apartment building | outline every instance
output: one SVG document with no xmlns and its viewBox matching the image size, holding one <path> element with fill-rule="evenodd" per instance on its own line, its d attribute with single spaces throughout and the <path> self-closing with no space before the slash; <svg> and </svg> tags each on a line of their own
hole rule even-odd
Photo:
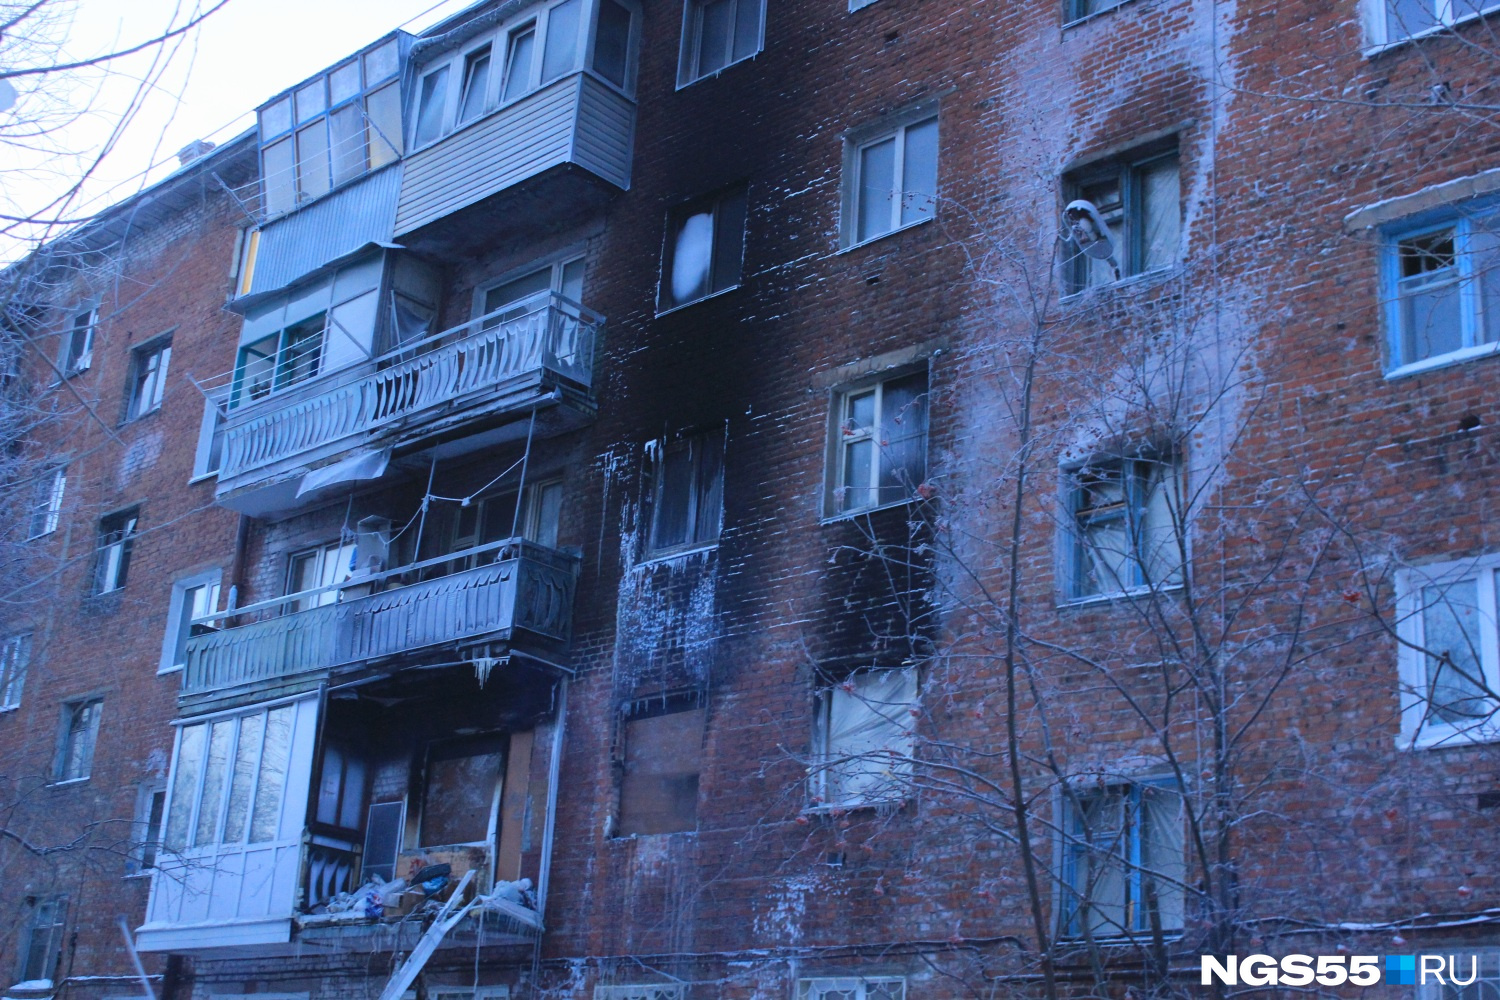
<svg viewBox="0 0 1500 1000">
<path fill-rule="evenodd" d="M 1212 995 L 1199 979 L 1200 955 L 1474 955 L 1474 986 L 1386 978 L 1363 995 L 1464 998 L 1500 983 L 1496 708 L 1500 701 L 1492 467 L 1500 277 L 1490 60 L 1500 51 L 1485 3 L 1464 1 L 1034 0 L 1006 5 L 904 0 L 514 0 L 478 4 L 422 33 L 387 33 L 260 106 L 255 129 L 81 229 L 6 323 L 46 415 L 22 436 L 24 508 L 13 520 L 17 598 L 6 601 L 0 759 L 12 760 L 3 882 L 16 996 L 139 996 L 131 948 L 160 997 L 590 997 L 601 1000 Z"/>
</svg>

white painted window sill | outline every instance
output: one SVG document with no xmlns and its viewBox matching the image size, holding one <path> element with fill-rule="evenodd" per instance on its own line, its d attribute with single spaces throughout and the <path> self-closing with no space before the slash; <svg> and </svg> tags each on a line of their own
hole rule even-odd
<svg viewBox="0 0 1500 1000">
<path fill-rule="evenodd" d="M 700 303 L 714 299 L 739 289 L 741 285 L 737 283 L 665 309 L 655 313 L 657 319 L 682 311 Z"/>
<path fill-rule="evenodd" d="M 1412 375 L 1465 363 L 1500 352 L 1500 342 L 1470 347 L 1403 365 L 1386 372 L 1384 378 L 1389 381 Z"/>
<path fill-rule="evenodd" d="M 1363 49 L 1362 54 L 1364 58 L 1371 59 L 1393 49 L 1397 49 L 1420 40 L 1452 31 L 1457 28 L 1473 22 L 1500 11 L 1500 3 L 1483 10 L 1463 15 L 1448 23 L 1442 23 L 1412 34 L 1370 45 Z"/>
<path fill-rule="evenodd" d="M 90 776 L 80 777 L 50 782 L 45 786 L 49 788 L 61 788 L 86 783 Z"/>
<path fill-rule="evenodd" d="M 1398 749 L 1415 751 L 1434 750 L 1473 749 L 1500 742 L 1500 725 L 1493 719 L 1469 728 L 1460 729 L 1448 724 L 1425 726 L 1415 738 L 1409 733 L 1403 733 L 1398 742 Z"/>
<path fill-rule="evenodd" d="M 820 520 L 820 524 L 828 525 L 851 520 L 863 516 L 903 506 L 907 506 L 923 501 L 920 496 L 913 495 L 902 499 L 881 504 L 856 508 L 831 514 L 825 514 Z"/>
<path fill-rule="evenodd" d="M 1083 608 L 1113 603 L 1125 600 L 1137 600 L 1147 597 L 1177 593 L 1184 589 L 1181 582 L 1153 587 L 1145 586 L 1102 594 L 1073 598 L 1060 598 L 1056 605 L 1056 609 Z"/>
<path fill-rule="evenodd" d="M 880 241 L 911 230 L 923 225 L 934 222 L 936 218 L 935 214 L 899 226 L 862 241 L 850 244 L 841 248 L 835 252 L 834 256 L 851 252 L 871 245 Z"/>
</svg>

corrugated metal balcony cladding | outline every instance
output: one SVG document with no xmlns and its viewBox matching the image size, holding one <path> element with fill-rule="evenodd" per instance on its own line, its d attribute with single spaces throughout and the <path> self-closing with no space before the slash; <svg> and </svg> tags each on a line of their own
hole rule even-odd
<svg viewBox="0 0 1500 1000">
<path fill-rule="evenodd" d="M 300 209 L 269 222 L 262 228 L 250 292 L 250 296 L 280 289 L 323 266 L 348 255 L 371 243 L 390 242 L 401 185 L 401 165 L 397 162 L 365 176 Z"/>
</svg>

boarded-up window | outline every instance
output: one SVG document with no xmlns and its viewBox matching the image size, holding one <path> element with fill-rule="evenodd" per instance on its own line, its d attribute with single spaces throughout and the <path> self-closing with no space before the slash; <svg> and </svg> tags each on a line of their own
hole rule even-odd
<svg viewBox="0 0 1500 1000">
<path fill-rule="evenodd" d="M 627 719 L 624 726 L 624 749 L 619 831 L 623 835 L 668 833 L 695 829 L 704 715 L 702 708 Z"/>
<path fill-rule="evenodd" d="M 503 761 L 503 745 L 498 737 L 489 737 L 477 740 L 436 744 L 430 749 L 421 820 L 421 846 L 429 847 L 486 842 L 491 835 L 497 802 L 498 782 Z"/>
</svg>

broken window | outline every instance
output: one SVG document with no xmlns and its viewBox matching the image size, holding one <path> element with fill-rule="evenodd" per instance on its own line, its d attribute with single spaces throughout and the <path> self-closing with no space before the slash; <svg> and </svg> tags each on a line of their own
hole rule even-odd
<svg viewBox="0 0 1500 1000">
<path fill-rule="evenodd" d="M 1127 782 L 1095 786 L 1078 785 L 1063 792 L 1063 879 L 1059 932 L 1068 937 L 1119 937 L 1149 931 L 1155 922 L 1165 931 L 1183 928 L 1185 865 L 1182 794 L 1169 783 Z"/>
<path fill-rule="evenodd" d="M 1399 652 L 1402 670 L 1403 736 L 1421 746 L 1495 738 L 1500 699 L 1500 640 L 1495 617 L 1500 606 L 1496 575 L 1500 556 L 1491 556 L 1427 566 L 1398 574 L 1398 626 L 1402 642 Z"/>
<path fill-rule="evenodd" d="M 1390 349 L 1393 370 L 1442 358 L 1458 359 L 1491 350 L 1500 342 L 1500 216 L 1460 216 L 1434 226 L 1394 233 L 1387 249 L 1392 287 L 1388 296 L 1388 323 L 1393 334 Z"/>
<path fill-rule="evenodd" d="M 622 729 L 623 752 L 621 758 L 619 833 L 624 835 L 673 833 L 695 829 L 705 717 L 703 708 L 686 708 L 681 702 L 653 700 L 625 718 Z"/>
<path fill-rule="evenodd" d="M 648 554 L 709 545 L 718 540 L 722 518 L 723 496 L 723 434 L 710 432 L 681 439 L 655 448 L 651 476 L 651 503 Z"/>
<path fill-rule="evenodd" d="M 0 710 L 14 709 L 20 706 L 31 650 L 32 633 L 22 633 L 0 640 Z"/>
<path fill-rule="evenodd" d="M 321 763 L 314 814 L 315 823 L 345 831 L 359 831 L 365 819 L 365 805 L 368 794 L 368 770 L 364 756 L 344 746 L 330 744 L 325 746 Z"/>
<path fill-rule="evenodd" d="M 398 43 L 391 38 L 264 105 L 258 113 L 265 215 L 274 216 L 291 210 L 364 173 L 394 161 L 402 153 Z"/>
<path fill-rule="evenodd" d="M 160 409 L 163 400 L 171 351 L 171 337 L 158 338 L 132 351 L 131 368 L 131 393 L 127 410 L 127 419 L 135 419 Z"/>
<path fill-rule="evenodd" d="M 814 733 L 814 765 L 811 796 L 819 805 L 847 807 L 902 800 L 907 795 L 915 743 L 913 711 L 918 705 L 916 668 L 861 671 L 819 693 Z"/>
<path fill-rule="evenodd" d="M 1178 258 L 1181 215 L 1178 153 L 1174 143 L 1169 149 L 1157 146 L 1067 174 L 1064 185 L 1070 205 L 1081 200 L 1093 206 L 1093 214 L 1070 212 L 1063 230 L 1070 235 L 1066 250 L 1068 289 L 1075 292 L 1112 283 L 1126 277 L 1174 265 Z"/>
<path fill-rule="evenodd" d="M 100 521 L 96 554 L 93 593 L 103 594 L 125 587 L 139 519 L 138 507 L 105 516 Z"/>
<path fill-rule="evenodd" d="M 155 867 L 161 844 L 166 795 L 165 785 L 153 784 L 139 788 L 137 799 L 133 838 L 136 843 L 131 861 L 132 872 L 145 872 Z"/>
<path fill-rule="evenodd" d="M 743 258 L 746 204 L 746 188 L 740 186 L 671 211 L 669 218 L 659 308 L 664 311 L 737 286 L 740 282 Z"/>
<path fill-rule="evenodd" d="M 1124 593 L 1146 588 L 1175 586 L 1181 582 L 1183 537 L 1181 474 L 1176 461 L 1147 456 L 1097 461 L 1067 474 L 1068 500 L 1072 518 L 1069 596 L 1077 599 Z"/>
<path fill-rule="evenodd" d="M 65 465 L 58 465 L 45 470 L 38 478 L 34 487 L 33 502 L 28 530 L 28 539 L 40 537 L 51 533 L 58 528 L 67 479 Z"/>
<path fill-rule="evenodd" d="M 606 80 L 623 89 L 627 88 L 630 64 L 632 17 L 631 10 L 616 0 L 600 0 L 598 10 L 592 62 L 593 70 Z"/>
<path fill-rule="evenodd" d="M 74 314 L 64 340 L 64 349 L 61 367 L 65 377 L 83 372 L 91 367 L 92 352 L 97 320 L 97 309 L 89 308 Z"/>
<path fill-rule="evenodd" d="M 63 943 L 68 900 L 66 896 L 35 897 L 32 910 L 24 930 L 24 940 L 20 949 L 20 966 L 17 974 L 19 982 L 51 981 L 55 979 Z"/>
<path fill-rule="evenodd" d="M 504 739 L 498 735 L 431 744 L 428 751 L 420 821 L 420 846 L 427 848 L 491 842 L 495 834 L 504 754 Z"/>
<path fill-rule="evenodd" d="M 908 500 L 925 481 L 928 422 L 928 377 L 925 369 L 839 392 L 835 397 L 836 431 L 831 446 L 834 458 L 827 513 L 833 514 L 872 508 Z"/>
<path fill-rule="evenodd" d="M 62 708 L 62 724 L 55 773 L 56 781 L 69 781 L 86 779 L 90 776 L 102 708 L 102 699 L 95 698 L 65 703 Z"/>
<path fill-rule="evenodd" d="M 730 65 L 753 56 L 762 50 L 765 0 L 686 0 L 678 79 L 679 88 L 716 73 Z"/>
<path fill-rule="evenodd" d="M 848 147 L 845 166 L 845 245 L 852 245 L 871 240 L 900 228 L 933 218 L 936 212 L 938 161 L 938 118 L 933 116 L 894 129 Z"/>
</svg>

